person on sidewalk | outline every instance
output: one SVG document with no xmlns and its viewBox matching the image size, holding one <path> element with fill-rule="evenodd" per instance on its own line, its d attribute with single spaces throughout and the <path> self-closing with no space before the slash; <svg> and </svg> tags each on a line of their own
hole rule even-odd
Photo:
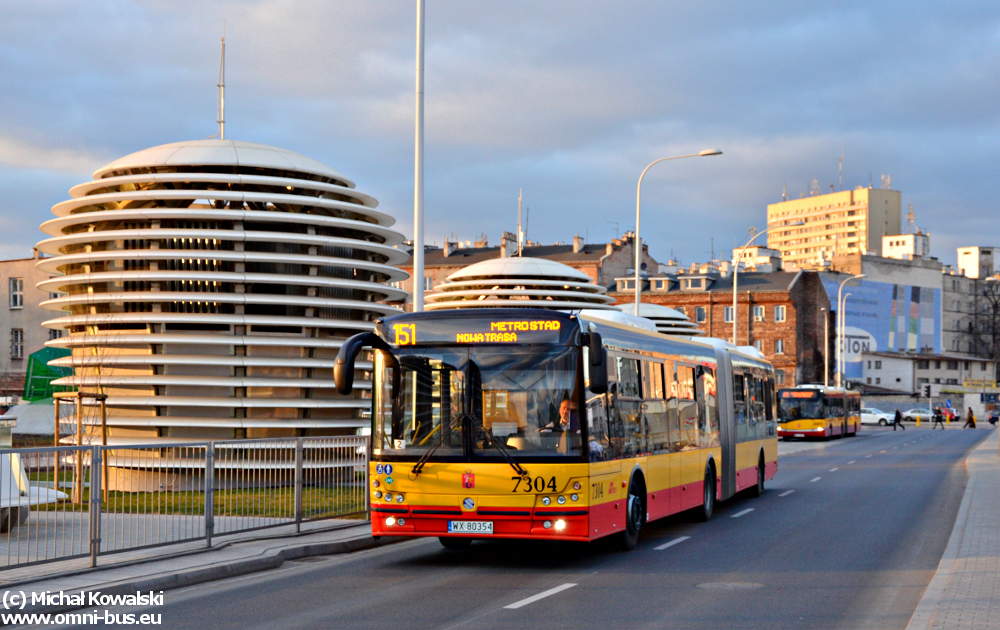
<svg viewBox="0 0 1000 630">
<path fill-rule="evenodd" d="M 975 429 L 976 427 L 975 417 L 972 411 L 971 407 L 969 407 L 967 413 L 967 420 L 963 428 L 970 428 Z"/>
<path fill-rule="evenodd" d="M 898 408 L 897 408 L 895 412 L 893 423 L 893 430 L 896 430 L 897 426 L 901 428 L 905 431 L 905 427 L 902 423 L 902 414 Z"/>
<path fill-rule="evenodd" d="M 932 430 L 937 428 L 938 424 L 943 431 L 945 428 L 943 414 L 941 408 L 938 406 L 934 409 Z"/>
</svg>

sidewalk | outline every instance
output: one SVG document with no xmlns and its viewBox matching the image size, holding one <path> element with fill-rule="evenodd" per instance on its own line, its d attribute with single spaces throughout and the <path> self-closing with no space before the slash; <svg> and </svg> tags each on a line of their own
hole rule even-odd
<svg viewBox="0 0 1000 630">
<path fill-rule="evenodd" d="M 31 593 L 97 591 L 109 595 L 164 591 L 277 568 L 287 561 L 303 557 L 347 553 L 405 540 L 401 538 L 372 539 L 369 522 L 365 521 L 338 528 L 292 536 L 278 536 L 264 537 L 254 540 L 236 540 L 202 552 L 181 554 L 127 565 L 112 565 L 70 575 L 54 576 L 19 584 L 4 584 L 2 590 L 14 593 L 25 592 L 30 600 Z M 57 613 L 76 609 L 78 606 L 33 607 L 29 604 L 20 613 L 40 612 Z"/>
<path fill-rule="evenodd" d="M 908 625 L 906 630 L 956 629 L 971 630 L 1000 629 L 1000 430 L 991 429 L 991 434 L 972 452 L 967 460 L 969 478 L 952 534 L 934 577 L 928 586 Z"/>
</svg>

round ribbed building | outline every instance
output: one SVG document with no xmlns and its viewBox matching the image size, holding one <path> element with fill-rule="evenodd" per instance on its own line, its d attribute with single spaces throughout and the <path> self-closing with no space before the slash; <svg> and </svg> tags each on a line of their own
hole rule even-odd
<svg viewBox="0 0 1000 630">
<path fill-rule="evenodd" d="M 606 289 L 596 284 L 584 273 L 558 262 L 536 258 L 513 257 L 488 260 L 468 266 L 448 276 L 445 283 L 437 287 L 426 298 L 426 311 L 458 308 L 525 307 L 561 310 L 596 309 L 613 309 L 613 298 L 605 295 Z"/>
<path fill-rule="evenodd" d="M 649 303 L 640 303 L 639 316 L 648 319 L 655 324 L 657 332 L 668 335 L 687 337 L 698 336 L 703 336 L 705 333 L 698 329 L 697 324 L 693 322 L 683 313 L 675 309 L 661 305 Z M 634 304 L 621 304 L 616 307 L 626 314 L 633 314 L 635 310 Z"/>
<path fill-rule="evenodd" d="M 375 319 L 401 310 L 384 303 L 402 300 L 406 293 L 387 284 L 408 277 L 395 266 L 410 256 L 394 247 L 403 241 L 390 216 L 375 209 L 378 201 L 356 190 L 353 181 L 317 161 L 289 151 L 258 144 L 226 140 L 203 140 L 163 145 L 129 155 L 97 170 L 92 181 L 70 189 L 71 200 L 52 207 L 56 218 L 41 225 L 48 238 L 37 245 L 46 257 L 37 266 L 56 277 L 38 286 L 57 295 L 42 305 L 64 313 L 44 325 L 69 332 L 49 345 L 70 348 L 72 355 L 52 363 L 74 368 L 75 373 L 54 383 L 107 395 L 109 443 L 116 443 L 339 434 L 369 424 L 361 415 L 371 407 L 366 391 L 346 399 L 333 389 L 332 366 L 342 341 L 355 333 L 373 329 Z M 95 413 L 87 413 L 87 423 L 99 423 Z M 364 391 L 368 375 L 358 375 Z"/>
</svg>

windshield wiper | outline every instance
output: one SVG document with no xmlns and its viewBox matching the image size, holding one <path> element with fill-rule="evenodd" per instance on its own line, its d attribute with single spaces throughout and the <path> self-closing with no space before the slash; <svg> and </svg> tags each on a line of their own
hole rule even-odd
<svg viewBox="0 0 1000 630">
<path fill-rule="evenodd" d="M 431 447 L 424 453 L 411 470 L 411 472 L 415 477 L 422 473 L 423 468 L 433 453 L 437 450 L 440 445 L 440 442 Z"/>
<path fill-rule="evenodd" d="M 471 415 L 467 414 L 462 414 L 463 416 L 468 417 L 471 423 L 476 423 L 479 429 L 482 429 L 489 439 L 490 444 L 512 468 L 520 477 L 527 477 L 529 474 L 510 454 L 506 446 L 498 442 L 491 430 L 485 427 L 483 423 Z"/>
</svg>

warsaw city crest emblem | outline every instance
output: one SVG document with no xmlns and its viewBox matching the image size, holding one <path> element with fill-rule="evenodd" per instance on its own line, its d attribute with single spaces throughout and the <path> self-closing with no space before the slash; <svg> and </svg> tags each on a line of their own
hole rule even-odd
<svg viewBox="0 0 1000 630">
<path fill-rule="evenodd" d="M 462 487 L 466 489 L 471 489 L 475 487 L 475 474 L 470 470 L 466 470 L 462 476 Z"/>
</svg>

